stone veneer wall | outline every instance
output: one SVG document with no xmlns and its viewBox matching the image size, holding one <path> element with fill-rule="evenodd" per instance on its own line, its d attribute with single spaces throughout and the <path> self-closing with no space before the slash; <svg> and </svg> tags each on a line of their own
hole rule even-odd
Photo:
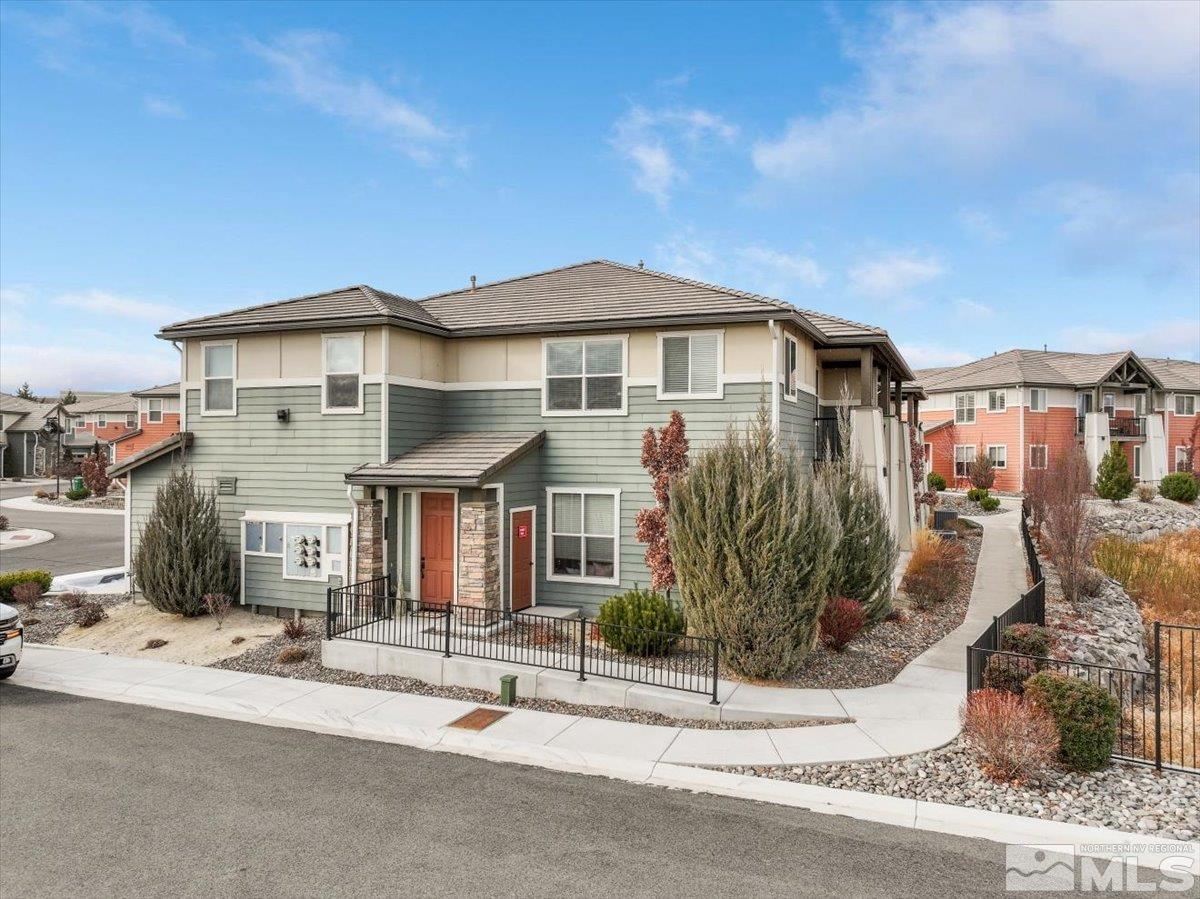
<svg viewBox="0 0 1200 899">
<path fill-rule="evenodd" d="M 459 505 L 459 568 L 458 603 L 490 609 L 501 609 L 501 599 L 499 532 L 500 516 L 498 503 L 492 502 L 464 502 Z"/>
<path fill-rule="evenodd" d="M 356 499 L 358 518 L 357 563 L 355 577 L 357 581 L 363 581 L 382 576 L 385 572 L 383 555 L 384 525 L 383 501 L 379 499 Z"/>
</svg>

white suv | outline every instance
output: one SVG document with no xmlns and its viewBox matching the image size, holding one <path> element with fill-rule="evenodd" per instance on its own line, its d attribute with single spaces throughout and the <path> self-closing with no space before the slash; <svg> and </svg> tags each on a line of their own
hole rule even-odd
<svg viewBox="0 0 1200 899">
<path fill-rule="evenodd" d="M 18 611 L 9 605 L 0 603 L 0 679 L 8 678 L 16 669 L 21 657 L 23 641 L 23 626 Z"/>
</svg>

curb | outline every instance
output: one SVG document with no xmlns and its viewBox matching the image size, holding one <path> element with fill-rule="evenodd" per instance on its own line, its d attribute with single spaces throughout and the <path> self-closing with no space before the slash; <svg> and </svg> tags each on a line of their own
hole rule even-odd
<svg viewBox="0 0 1200 899">
<path fill-rule="evenodd" d="M 1158 850 L 1138 853 L 1138 865 L 1155 865 L 1165 857 L 1179 855 L 1178 846 L 1200 858 L 1200 842 L 1184 843 L 1163 838 L 918 800 L 720 772 L 686 765 L 625 758 L 518 742 L 439 728 L 394 725 L 370 731 L 362 722 L 313 721 L 211 706 L 208 695 L 159 687 L 153 696 L 128 696 L 124 691 L 87 685 L 82 679 L 19 671 L 14 685 L 198 715 L 400 745 L 418 749 L 455 753 L 495 762 L 526 765 L 568 773 L 605 777 L 629 782 L 768 803 L 907 828 L 972 837 L 1000 843 L 1074 844 L 1079 854 L 1111 859 L 1116 850 L 1097 848 L 1136 845 L 1154 845 Z M 1177 851 L 1160 848 L 1169 842 Z M 385 691 L 380 704 L 389 698 Z"/>
<path fill-rule="evenodd" d="M 21 511 L 42 512 L 52 514 L 60 512 L 67 514 L 89 514 L 114 515 L 125 516 L 125 511 L 120 509 L 78 508 L 45 504 L 36 502 L 32 496 L 20 496 L 0 500 L 0 508 L 12 509 Z"/>
<path fill-rule="evenodd" d="M 0 547 L 9 550 L 16 550 L 27 547 L 35 546 L 52 540 L 55 536 L 52 532 L 35 528 L 17 528 L 0 532 Z M 16 539 L 21 535 L 28 535 L 27 539 L 21 540 Z"/>
</svg>

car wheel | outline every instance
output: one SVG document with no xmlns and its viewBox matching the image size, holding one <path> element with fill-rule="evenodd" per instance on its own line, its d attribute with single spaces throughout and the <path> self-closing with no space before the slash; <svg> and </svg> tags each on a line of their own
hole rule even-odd
<svg viewBox="0 0 1200 899">
<path fill-rule="evenodd" d="M 0 670 L 0 680 L 6 679 L 12 675 L 16 670 L 16 665 L 14 667 L 2 670 Z"/>
</svg>

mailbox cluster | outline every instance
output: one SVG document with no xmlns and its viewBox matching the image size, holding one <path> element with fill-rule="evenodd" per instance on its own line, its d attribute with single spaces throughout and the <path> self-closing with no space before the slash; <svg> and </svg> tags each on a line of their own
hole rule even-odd
<svg viewBox="0 0 1200 899">
<path fill-rule="evenodd" d="M 293 538 L 294 558 L 297 566 L 301 568 L 320 568 L 320 538 L 315 536 L 300 535 Z"/>
</svg>

